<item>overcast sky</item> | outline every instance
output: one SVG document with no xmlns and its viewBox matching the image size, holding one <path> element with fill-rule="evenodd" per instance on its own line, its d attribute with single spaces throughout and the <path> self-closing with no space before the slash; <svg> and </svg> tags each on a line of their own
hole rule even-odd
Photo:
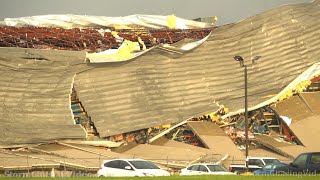
<svg viewBox="0 0 320 180">
<path fill-rule="evenodd" d="M 236 22 L 256 14 L 281 5 L 297 3 L 311 2 L 313 0 L 0 0 L 0 19 L 16 17 L 39 15 L 56 14 L 68 14 L 87 15 L 110 16 L 125 16 L 135 14 L 165 15 L 169 15 L 173 14 L 181 18 L 192 19 L 202 17 L 218 16 L 218 24 L 223 24 Z"/>
</svg>

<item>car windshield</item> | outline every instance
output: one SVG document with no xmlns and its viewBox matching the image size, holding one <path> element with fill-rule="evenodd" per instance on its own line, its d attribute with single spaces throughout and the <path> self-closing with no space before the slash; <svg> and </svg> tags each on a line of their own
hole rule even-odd
<svg viewBox="0 0 320 180">
<path fill-rule="evenodd" d="M 148 161 L 132 160 L 133 161 L 128 161 L 137 169 L 160 169 L 159 167 L 152 163 Z"/>
<path fill-rule="evenodd" d="M 281 162 L 277 159 L 264 159 L 264 162 L 267 164 L 275 163 L 279 163 Z"/>
<path fill-rule="evenodd" d="M 227 171 L 224 167 L 217 165 L 207 165 L 207 166 L 210 170 L 212 172 L 223 171 Z"/>
<path fill-rule="evenodd" d="M 261 169 L 268 170 L 274 169 L 275 166 L 272 164 L 269 164 L 265 166 Z"/>
</svg>

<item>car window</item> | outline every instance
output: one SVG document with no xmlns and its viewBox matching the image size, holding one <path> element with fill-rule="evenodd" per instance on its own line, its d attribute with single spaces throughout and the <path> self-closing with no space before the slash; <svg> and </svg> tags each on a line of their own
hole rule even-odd
<svg viewBox="0 0 320 180">
<path fill-rule="evenodd" d="M 199 171 L 206 172 L 208 172 L 208 170 L 204 165 L 200 165 L 199 167 Z"/>
<path fill-rule="evenodd" d="M 194 171 L 199 171 L 199 165 L 196 165 L 192 166 L 191 170 Z"/>
<path fill-rule="evenodd" d="M 226 172 L 227 170 L 223 167 L 219 165 L 207 165 L 207 166 L 210 170 L 211 172 L 215 172 L 222 171 Z"/>
<path fill-rule="evenodd" d="M 194 165 L 190 166 L 186 169 L 188 170 L 192 170 L 193 166 Z"/>
<path fill-rule="evenodd" d="M 249 165 L 263 166 L 264 165 L 262 161 L 260 160 L 262 159 L 249 159 L 249 163 L 248 161 Z"/>
<path fill-rule="evenodd" d="M 120 168 L 120 160 L 114 160 L 112 161 L 107 162 L 103 165 L 106 167 L 115 168 Z"/>
<path fill-rule="evenodd" d="M 267 164 L 275 163 L 279 163 L 281 162 L 277 159 L 264 159 L 264 162 Z"/>
<path fill-rule="evenodd" d="M 147 161 L 135 160 L 130 160 L 132 161 L 128 161 L 137 169 L 160 169 L 160 168 L 151 162 Z"/>
<path fill-rule="evenodd" d="M 320 164 L 320 153 L 315 153 L 311 155 L 311 159 L 310 164 Z"/>
<path fill-rule="evenodd" d="M 125 169 L 126 166 L 130 166 L 131 168 L 131 170 L 133 170 L 129 163 L 128 163 L 125 161 L 121 160 L 119 166 L 120 169 Z"/>
<path fill-rule="evenodd" d="M 302 154 L 300 155 L 296 158 L 292 164 L 297 167 L 305 167 L 306 165 L 306 159 L 307 161 L 308 154 Z"/>
</svg>

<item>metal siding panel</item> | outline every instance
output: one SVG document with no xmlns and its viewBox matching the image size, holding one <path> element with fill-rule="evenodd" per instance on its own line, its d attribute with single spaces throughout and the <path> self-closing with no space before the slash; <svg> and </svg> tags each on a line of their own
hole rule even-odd
<svg viewBox="0 0 320 180">
<path fill-rule="evenodd" d="M 85 132 L 79 126 L 74 124 L 70 107 L 70 103 L 69 96 L 73 79 L 74 72 L 68 70 L 70 64 L 83 61 L 84 56 L 83 52 L 72 52 L 10 48 L 0 48 L 0 72 L 2 76 L 0 83 L 1 84 L 0 91 L 1 106 L 0 111 L 0 120 L 2 124 L 0 128 L 0 145 L 7 146 L 21 144 L 46 142 L 57 139 L 70 138 L 85 138 Z M 29 53 L 45 57 L 49 60 L 42 61 L 31 59 L 26 59 Z"/>
</svg>

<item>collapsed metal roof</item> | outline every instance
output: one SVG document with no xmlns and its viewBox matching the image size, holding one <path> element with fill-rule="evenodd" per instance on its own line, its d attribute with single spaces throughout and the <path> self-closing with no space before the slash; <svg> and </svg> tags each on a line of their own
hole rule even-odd
<svg viewBox="0 0 320 180">
<path fill-rule="evenodd" d="M 0 121 L 6 125 L 0 126 L 0 145 L 12 145 L 24 143 L 34 143 L 64 138 L 85 138 L 84 132 L 78 125 L 74 125 L 70 105 L 70 96 L 72 84 L 77 89 L 78 95 L 100 134 L 103 137 L 168 123 L 178 122 L 216 110 L 222 105 L 229 108 L 231 112 L 236 112 L 243 107 L 244 92 L 243 69 L 231 58 L 235 55 L 240 55 L 244 57 L 247 64 L 255 56 L 262 56 L 261 61 L 258 65 L 248 69 L 249 106 L 253 107 L 270 99 L 270 95 L 278 94 L 304 72 L 314 65 L 319 62 L 319 41 L 320 14 L 318 2 L 293 5 L 288 5 L 259 14 L 236 24 L 221 27 L 213 30 L 207 40 L 192 50 L 183 52 L 172 51 L 173 45 L 157 46 L 128 61 L 99 63 L 85 63 L 85 52 L 54 50 L 39 50 L 28 48 L 0 48 L 0 70 L 2 77 L 0 81 L 2 85 L 0 97 L 2 100 Z"/>
<path fill-rule="evenodd" d="M 133 60 L 119 63 L 89 64 L 92 69 L 78 74 L 75 79 L 75 86 L 84 105 L 92 117 L 101 136 L 106 136 L 157 125 L 182 121 L 191 117 L 218 110 L 217 102 L 234 112 L 243 107 L 244 92 L 243 69 L 231 57 L 240 54 L 247 60 L 258 55 L 262 57 L 258 67 L 249 68 L 248 73 L 249 108 L 268 100 L 270 95 L 277 94 L 307 69 L 320 60 L 317 46 L 319 39 L 319 7 L 312 3 L 284 6 L 258 15 L 236 24 L 225 27 L 214 29 L 208 39 L 202 45 L 190 52 L 183 54 L 176 54 L 156 48 L 149 51 Z"/>
</svg>

